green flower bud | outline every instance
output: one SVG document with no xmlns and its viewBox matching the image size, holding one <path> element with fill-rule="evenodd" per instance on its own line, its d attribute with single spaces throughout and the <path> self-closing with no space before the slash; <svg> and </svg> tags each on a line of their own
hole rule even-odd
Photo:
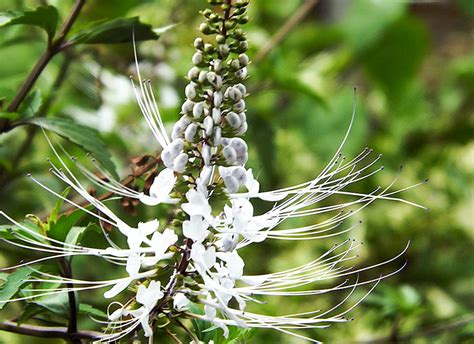
<svg viewBox="0 0 474 344">
<path fill-rule="evenodd" d="M 203 34 L 208 35 L 212 34 L 215 31 L 208 25 L 210 24 L 205 23 L 201 23 L 199 27 L 199 29 Z"/>
<path fill-rule="evenodd" d="M 233 20 L 227 20 L 224 25 L 225 25 L 226 30 L 231 30 L 235 27 L 237 23 Z"/>
<path fill-rule="evenodd" d="M 249 17 L 245 15 L 246 16 L 241 16 L 237 18 L 237 20 L 239 23 L 240 24 L 244 24 L 248 23 L 249 19 Z"/>
</svg>

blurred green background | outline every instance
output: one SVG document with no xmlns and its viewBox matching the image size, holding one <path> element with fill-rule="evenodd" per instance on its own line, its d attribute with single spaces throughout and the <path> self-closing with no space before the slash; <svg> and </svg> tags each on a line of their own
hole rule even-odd
<svg viewBox="0 0 474 344">
<path fill-rule="evenodd" d="M 348 235 L 364 242 L 358 264 L 365 266 L 395 256 L 410 240 L 411 244 L 406 256 L 409 264 L 403 271 L 381 283 L 363 304 L 349 314 L 355 321 L 306 334 L 329 343 L 474 343 L 474 292 L 473 197 L 474 145 L 472 138 L 474 119 L 474 1 L 321 0 L 270 53 L 250 66 L 248 107 L 249 131 L 246 136 L 252 149 L 249 165 L 253 167 L 266 189 L 286 186 L 305 181 L 316 176 L 337 148 L 348 125 L 354 104 L 353 87 L 357 88 L 357 111 L 355 124 L 343 154 L 351 157 L 367 146 L 384 154 L 385 171 L 362 183 L 361 189 L 371 190 L 380 185 L 388 185 L 397 174 L 399 164 L 405 165 L 397 187 L 402 188 L 429 178 L 428 184 L 403 193 L 403 198 L 428 206 L 429 212 L 400 203 L 380 201 L 356 216 L 364 223 Z M 157 147 L 135 104 L 127 75 L 134 73 L 132 45 L 128 43 L 79 46 L 54 58 L 35 86 L 45 98 L 50 92 L 59 72 L 67 67 L 65 78 L 46 116 L 66 116 L 100 131 L 122 176 L 128 173 L 128 159 L 143 152 L 154 153 Z M 158 27 L 179 23 L 158 40 L 139 43 L 139 52 L 142 74 L 153 80 L 163 117 L 170 125 L 177 118 L 193 50 L 192 45 L 201 17 L 196 13 L 207 6 L 204 0 L 163 0 L 151 1 L 109 0 L 86 3 L 75 28 L 103 18 L 139 16 L 142 21 Z M 21 218 L 27 213 L 43 213 L 54 206 L 55 199 L 31 184 L 24 176 L 29 171 L 60 190 L 60 186 L 49 173 L 45 158 L 52 155 L 42 136 L 37 134 L 19 157 L 17 153 L 27 138 L 27 131 L 20 128 L 0 136 L 0 208 L 15 218 Z M 44 50 L 46 37 L 40 29 L 26 26 L 14 26 L 0 30 L 0 97 L 5 107 Z M 248 273 L 276 271 L 309 261 L 345 236 L 318 241 L 290 242 L 268 241 L 245 252 Z M 250 7 L 251 21 L 246 27 L 251 45 L 250 56 L 255 56 L 304 1 L 296 0 L 275 1 L 253 0 Z M 302 299 L 281 298 L 263 308 L 273 313 L 327 307 L 342 299 L 344 293 Z M 46 3 L 56 6 L 64 19 L 73 1 L 36 1 L 2 0 L 0 10 L 33 8 Z M 300 343 L 300 340 L 271 331 L 259 331 L 248 341 L 254 343 Z M 0 343 L 50 342 L 0 332 Z M 74 269 L 101 276 L 106 265 L 90 270 L 84 261 L 77 261 Z M 22 306 L 14 305 L 0 313 L 0 319 L 10 318 Z M 2 246 L 0 265 L 7 265 L 11 252 Z M 65 142 L 68 150 L 83 158 L 78 148 Z M 357 290 L 355 299 L 364 295 L 368 287 Z M 395 270 L 396 263 L 374 273 Z M 101 305 L 99 298 L 88 303 Z"/>
</svg>

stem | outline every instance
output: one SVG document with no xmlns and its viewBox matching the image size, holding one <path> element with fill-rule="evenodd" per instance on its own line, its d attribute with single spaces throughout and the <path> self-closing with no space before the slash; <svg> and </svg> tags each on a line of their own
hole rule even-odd
<svg viewBox="0 0 474 344">
<path fill-rule="evenodd" d="M 306 0 L 294 13 L 282 27 L 275 33 L 267 44 L 259 51 L 257 53 L 254 59 L 254 64 L 262 61 L 270 52 L 274 48 L 285 39 L 288 34 L 298 25 L 300 21 L 304 19 L 307 15 L 320 0 Z"/>
<path fill-rule="evenodd" d="M 69 321 L 67 329 L 68 334 L 72 335 L 77 332 L 77 304 L 74 289 L 73 291 L 74 285 L 73 283 L 66 283 L 68 290 L 69 317 Z M 63 258 L 60 261 L 61 266 L 63 271 L 62 276 L 72 280 L 72 269 L 70 260 Z M 71 342 L 74 344 L 81 344 L 81 339 L 75 339 L 71 337 Z"/>
<path fill-rule="evenodd" d="M 32 325 L 22 324 L 20 325 L 15 322 L 9 321 L 0 322 L 0 331 L 4 331 L 19 334 L 42 338 L 51 338 L 70 339 L 68 340 L 74 339 L 78 340 L 82 339 L 87 340 L 91 340 L 99 339 L 103 334 L 98 332 L 92 331 L 78 331 L 74 333 L 69 333 L 67 327 L 49 327 Z"/>
<path fill-rule="evenodd" d="M 21 104 L 24 100 L 47 65 L 56 54 L 61 51 L 61 47 L 66 37 L 79 14 L 86 0 L 76 0 L 76 1 L 61 29 L 57 37 L 52 42 L 48 41 L 48 46 L 45 52 L 41 56 L 35 65 L 25 81 L 8 107 L 6 112 L 16 112 Z M 10 120 L 6 119 L 0 119 L 0 133 L 6 132 L 12 129 Z"/>
</svg>

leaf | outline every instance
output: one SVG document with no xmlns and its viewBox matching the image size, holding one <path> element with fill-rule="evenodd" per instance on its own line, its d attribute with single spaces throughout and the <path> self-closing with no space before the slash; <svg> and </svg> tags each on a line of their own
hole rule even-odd
<svg viewBox="0 0 474 344">
<path fill-rule="evenodd" d="M 30 117 L 35 116 L 40 108 L 42 103 L 42 99 L 40 90 L 37 89 L 30 93 L 21 104 L 18 111 L 20 114 L 22 118 Z"/>
<path fill-rule="evenodd" d="M 391 101 L 396 101 L 403 91 L 406 91 L 408 82 L 413 79 L 419 69 L 428 49 L 428 35 L 424 26 L 416 19 L 407 17 L 396 21 L 389 26 L 380 37 L 377 42 L 365 51 L 362 57 L 362 61 L 369 75 L 385 92 Z"/>
<path fill-rule="evenodd" d="M 20 315 L 17 320 L 17 324 L 20 325 L 35 316 L 39 314 L 44 312 L 44 308 L 41 307 L 33 303 L 28 303 L 21 314 Z"/>
<path fill-rule="evenodd" d="M 49 224 L 48 237 L 60 241 L 65 242 L 66 238 L 70 231 L 77 222 L 84 214 L 82 210 L 77 210 L 72 213 L 68 215 L 64 215 L 60 216 L 58 220 Z"/>
<path fill-rule="evenodd" d="M 15 120 L 19 119 L 22 116 L 19 113 L 15 112 L 0 112 L 0 119 L 6 119 L 14 121 Z"/>
<path fill-rule="evenodd" d="M 90 305 L 81 303 L 78 308 L 79 315 L 80 314 L 81 314 L 89 316 L 93 316 L 103 318 L 108 318 L 107 314 L 104 312 L 98 309 L 97 309 Z"/>
<path fill-rule="evenodd" d="M 59 198 L 58 196 L 58 198 L 55 205 L 52 210 L 48 218 L 48 222 L 56 222 L 58 218 L 59 211 L 62 206 L 64 203 L 64 202 L 63 198 Z M 70 192 L 71 191 L 71 187 L 67 187 L 61 194 L 62 197 L 66 198 Z"/>
<path fill-rule="evenodd" d="M 79 124 L 70 119 L 64 118 L 31 118 L 24 121 L 24 123 L 29 123 L 54 132 L 59 135 L 80 146 L 84 149 L 92 154 L 104 167 L 107 171 L 111 173 L 114 178 L 118 179 L 115 166 L 104 142 L 100 139 L 99 134 L 95 129 Z"/>
<path fill-rule="evenodd" d="M 111 44 L 131 42 L 134 36 L 136 41 L 155 40 L 159 38 L 162 33 L 174 26 L 174 25 L 167 26 L 159 29 L 153 29 L 151 25 L 140 22 L 139 17 L 134 17 L 130 18 L 118 18 L 110 20 L 93 23 L 90 27 L 80 30 L 74 33 L 70 41 L 73 44 Z"/>
<path fill-rule="evenodd" d="M 82 238 L 87 231 L 93 230 L 100 233 L 101 231 L 99 227 L 94 223 L 90 223 L 88 226 L 84 227 L 72 227 L 67 236 L 65 240 L 66 245 L 67 244 L 74 245 L 81 241 Z"/>
<path fill-rule="evenodd" d="M 9 11 L 5 12 L 0 12 L 0 28 L 9 26 L 18 25 L 31 25 L 39 27 L 43 29 L 47 32 L 49 38 L 52 39 L 56 31 L 59 16 L 58 12 L 56 8 L 52 6 L 43 6 L 30 11 L 18 12 Z"/>
<path fill-rule="evenodd" d="M 8 302 L 19 290 L 26 282 L 25 281 L 35 272 L 31 268 L 23 267 L 10 274 L 7 278 L 5 282 L 0 289 L 0 311 Z"/>
<path fill-rule="evenodd" d="M 69 304 L 68 293 L 64 292 L 65 293 L 60 293 L 48 295 L 43 296 L 37 299 L 32 303 L 42 307 L 53 313 L 63 317 L 68 317 L 69 313 Z"/>
</svg>

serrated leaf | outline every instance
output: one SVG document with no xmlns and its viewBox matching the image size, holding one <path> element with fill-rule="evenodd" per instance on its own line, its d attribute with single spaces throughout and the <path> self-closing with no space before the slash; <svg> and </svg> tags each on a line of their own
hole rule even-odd
<svg viewBox="0 0 474 344">
<path fill-rule="evenodd" d="M 49 38 L 52 38 L 55 34 L 59 16 L 56 8 L 52 6 L 42 6 L 32 10 L 21 12 L 8 11 L 6 12 L 0 12 L 0 28 L 15 25 L 31 25 L 39 27 L 43 29 L 47 32 Z"/>
<path fill-rule="evenodd" d="M 7 278 L 5 282 L 0 289 L 0 311 L 4 307 L 13 296 L 16 295 L 19 290 L 26 282 L 25 282 L 34 272 L 33 270 L 27 267 L 23 267 L 10 274 Z"/>
<path fill-rule="evenodd" d="M 106 313 L 98 309 L 97 309 L 90 305 L 81 303 L 78 308 L 79 315 L 80 314 L 90 316 L 105 318 L 107 318 L 108 317 Z"/>
<path fill-rule="evenodd" d="M 136 41 L 151 40 L 157 40 L 161 34 L 173 26 L 168 26 L 161 29 L 153 29 L 151 25 L 140 22 L 139 17 L 133 17 L 131 18 L 120 18 L 94 23 L 89 27 L 78 31 L 73 34 L 70 42 L 74 44 L 111 44 L 131 42 L 134 36 Z"/>
<path fill-rule="evenodd" d="M 100 139 L 99 134 L 96 130 L 78 123 L 70 119 L 62 118 L 31 118 L 23 122 L 39 126 L 43 128 L 54 132 L 59 135 L 80 146 L 85 150 L 91 153 L 95 157 L 97 161 L 101 163 L 107 171 L 111 173 L 114 178 L 118 179 L 115 166 L 104 142 Z"/>
<path fill-rule="evenodd" d="M 40 108 L 42 103 L 42 98 L 40 90 L 36 90 L 32 91 L 25 99 L 21 104 L 18 111 L 21 117 L 24 118 L 35 116 Z"/>
</svg>

